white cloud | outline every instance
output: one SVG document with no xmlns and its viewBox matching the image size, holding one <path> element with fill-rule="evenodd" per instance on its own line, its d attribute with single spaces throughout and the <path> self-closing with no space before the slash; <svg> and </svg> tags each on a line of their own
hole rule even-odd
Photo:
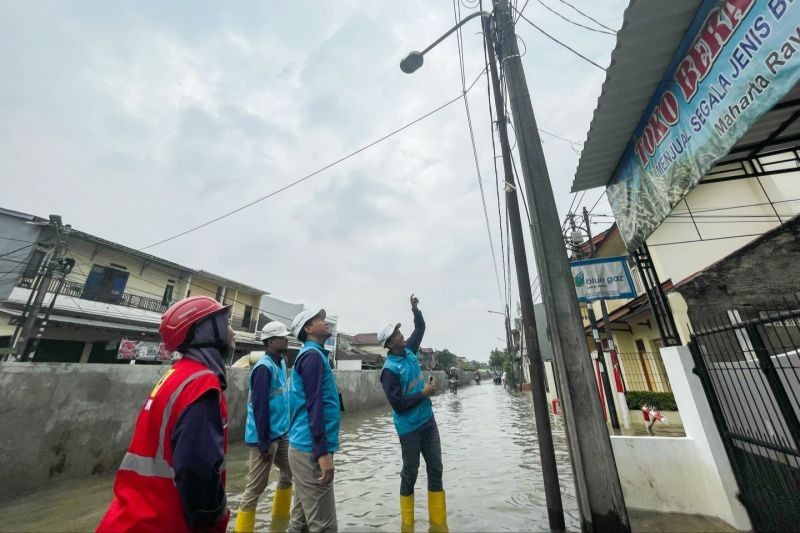
<svg viewBox="0 0 800 533">
<path fill-rule="evenodd" d="M 102 2 L 11 2 L 0 13 L 1 68 L 6 82 L 0 85 L 0 178 L 3 184 L 3 206 L 42 215 L 59 212 L 74 227 L 132 246 L 141 247 L 216 216 L 297 179 L 413 119 L 457 95 L 461 84 L 454 38 L 427 55 L 424 67 L 412 77 L 399 72 L 398 62 L 410 49 L 420 49 L 453 24 L 452 5 L 417 2 L 299 2 L 261 4 L 194 2 L 138 2 L 111 9 Z M 412 291 L 418 294 L 429 325 L 425 343 L 483 360 L 504 335 L 502 320 L 485 312 L 500 307 L 462 102 L 457 103 L 381 144 L 277 196 L 207 228 L 151 250 L 159 255 L 256 285 L 287 299 L 319 302 L 338 315 L 343 331 L 369 331 L 392 319 L 410 325 L 407 298 Z M 540 127 L 571 139 L 583 141 L 604 74 L 519 22 L 518 31 L 527 46 L 524 62 Z M 485 77 L 469 95 L 495 245 L 500 251 Z M 601 64 L 606 64 L 615 39 L 573 28 L 532 3 L 525 13 Z M 567 143 L 543 136 L 558 206 L 565 211 L 577 156 Z M 484 67 L 478 22 L 464 28 L 467 82 Z M 619 27 L 624 2 L 618 0 L 590 8 L 601 20 Z"/>
</svg>

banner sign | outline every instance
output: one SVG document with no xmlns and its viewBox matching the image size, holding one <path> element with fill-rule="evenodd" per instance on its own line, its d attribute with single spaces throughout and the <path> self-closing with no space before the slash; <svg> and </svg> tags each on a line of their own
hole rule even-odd
<svg viewBox="0 0 800 533">
<path fill-rule="evenodd" d="M 579 302 L 586 303 L 598 300 L 619 299 L 631 299 L 637 296 L 627 262 L 627 256 L 571 261 L 572 277 Z"/>
<path fill-rule="evenodd" d="M 630 250 L 637 249 L 664 220 L 673 208 L 755 123 L 790 91 L 800 78 L 800 2 L 789 0 L 705 0 L 686 33 L 641 119 L 607 188 L 607 194 L 622 237 Z"/>
<path fill-rule="evenodd" d="M 134 360 L 154 361 L 158 360 L 163 361 L 168 361 L 172 359 L 172 353 L 167 350 L 162 343 L 121 339 L 118 353 L 118 359 Z"/>
</svg>

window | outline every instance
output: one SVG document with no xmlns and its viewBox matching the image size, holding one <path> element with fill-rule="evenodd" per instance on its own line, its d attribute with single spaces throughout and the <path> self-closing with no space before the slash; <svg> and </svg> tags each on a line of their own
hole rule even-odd
<svg viewBox="0 0 800 533">
<path fill-rule="evenodd" d="M 217 302 L 222 302 L 223 291 L 223 287 L 222 286 L 218 286 L 216 293 L 215 300 L 219 301 Z"/>
<path fill-rule="evenodd" d="M 162 300 L 162 306 L 168 307 L 172 302 L 174 286 L 172 285 L 166 285 L 164 293 Z"/>
<path fill-rule="evenodd" d="M 248 305 L 245 307 L 244 314 L 242 322 L 242 328 L 248 328 L 251 326 L 253 307 Z"/>
<path fill-rule="evenodd" d="M 129 273 L 115 268 L 97 265 L 93 265 L 85 284 L 81 298 L 89 300 L 105 302 L 115 304 L 121 300 L 129 277 Z"/>
</svg>

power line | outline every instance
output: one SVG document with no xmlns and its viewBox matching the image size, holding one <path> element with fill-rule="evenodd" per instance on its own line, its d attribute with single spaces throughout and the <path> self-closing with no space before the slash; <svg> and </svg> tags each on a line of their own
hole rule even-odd
<svg viewBox="0 0 800 533">
<path fill-rule="evenodd" d="M 541 0 L 537 0 L 538 3 L 557 16 L 562 19 L 576 26 L 595 32 L 613 36 L 616 36 L 616 32 L 611 32 L 590 27 L 582 24 L 578 22 L 572 20 L 568 18 L 559 12 L 547 5 Z"/>
<path fill-rule="evenodd" d="M 0 254 L 0 258 L 4 258 L 8 256 L 18 252 L 32 247 L 35 243 L 31 244 L 29 244 L 20 248 L 4 253 L 5 254 Z M 4 259 L 7 260 L 8 262 L 8 259 Z"/>
<path fill-rule="evenodd" d="M 558 0 L 562 3 L 566 5 L 574 10 L 578 13 L 602 27 L 606 29 L 616 33 L 616 30 L 600 22 L 594 18 L 585 13 L 570 3 L 564 0 Z"/>
<path fill-rule="evenodd" d="M 541 33 L 553 41 L 572 52 L 574 54 L 583 59 L 589 63 L 602 70 L 606 71 L 607 69 L 580 53 L 575 50 L 568 45 L 559 40 L 551 35 L 531 21 L 526 17 L 520 13 L 520 17 L 527 22 Z"/>
<path fill-rule="evenodd" d="M 22 239 L 14 238 L 6 236 L 0 236 L 0 239 L 5 240 L 16 242 L 28 243 L 35 244 L 37 243 L 37 241 L 33 241 Z"/>
<path fill-rule="evenodd" d="M 498 160 L 494 127 L 495 123 L 491 93 L 491 81 L 487 75 L 487 99 L 490 118 L 490 129 L 492 145 L 493 159 L 493 167 L 495 179 L 495 184 L 499 227 L 501 260 L 503 272 L 503 289 L 506 305 L 509 305 L 510 295 L 510 286 L 509 282 L 510 272 L 510 268 L 507 268 L 506 261 L 505 248 L 503 232 L 503 222 L 500 191 L 500 183 L 497 160 Z M 489 62 L 488 52 L 485 39 L 483 39 L 484 57 L 486 70 L 489 70 Z M 511 237 L 506 232 L 506 241 Z"/>
<path fill-rule="evenodd" d="M 586 190 L 585 190 L 583 191 L 582 192 L 580 198 L 579 198 L 575 207 L 575 208 L 576 213 L 579 209 L 582 203 L 586 193 Z"/>
<path fill-rule="evenodd" d="M 529 0 L 526 0 L 521 10 L 519 10 L 519 14 L 516 20 L 515 21 L 515 25 L 517 21 L 518 23 L 519 17 L 524 11 L 527 6 L 529 2 Z"/>
<path fill-rule="evenodd" d="M 757 233 L 755 234 L 747 234 L 719 237 L 679 241 L 652 244 L 648 243 L 649 247 L 665 246 L 698 242 L 721 240 L 738 238 L 751 237 L 759 237 L 763 235 L 763 233 Z"/>
<path fill-rule="evenodd" d="M 463 44 L 461 28 L 457 30 L 457 40 L 463 98 L 473 155 L 479 187 L 487 232 L 489 238 L 489 242 L 492 259 L 492 264 L 496 279 L 497 287 L 501 302 L 504 300 L 500 282 L 500 278 L 497 266 L 496 255 L 491 229 L 480 167 L 470 109 L 467 96 L 466 81 L 463 57 Z M 453 0 L 454 17 L 457 24 L 459 20 L 460 6 L 457 0 Z"/>
<path fill-rule="evenodd" d="M 597 206 L 602 198 L 606 193 L 606 190 L 604 189 L 601 194 L 597 199 L 595 203 L 592 207 L 588 212 L 591 214 L 592 212 Z"/>
<path fill-rule="evenodd" d="M 166 243 L 208 226 L 233 215 L 299 184 L 341 163 L 399 133 L 451 105 L 462 98 L 463 94 L 461 94 L 412 121 L 373 141 L 326 165 L 286 185 L 241 206 L 203 223 L 139 249 L 141 251 Z M 486 71 L 482 71 L 476 78 L 465 92 L 469 92 Z"/>
<path fill-rule="evenodd" d="M 537 128 L 539 132 L 555 138 L 566 142 L 572 145 L 584 146 L 584 143 L 568 139 L 545 130 L 541 129 L 542 128 Z"/>
</svg>

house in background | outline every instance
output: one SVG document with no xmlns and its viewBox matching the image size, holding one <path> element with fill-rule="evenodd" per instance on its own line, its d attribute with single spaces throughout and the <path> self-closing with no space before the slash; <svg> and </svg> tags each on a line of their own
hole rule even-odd
<svg viewBox="0 0 800 533">
<path fill-rule="evenodd" d="M 44 317 L 55 295 L 55 302 L 38 346 L 27 358 L 37 362 L 75 362 L 114 363 L 127 361 L 118 357 L 122 340 L 139 345 L 143 361 L 158 362 L 159 326 L 162 314 L 172 303 L 188 296 L 206 295 L 232 307 L 232 326 L 236 332 L 238 356 L 262 347 L 256 332 L 258 304 L 265 291 L 213 274 L 181 265 L 75 229 L 67 228 L 65 256 L 74 259 L 74 268 L 62 279 L 54 278 L 47 290 L 39 317 Z M 10 234 L 20 236 L 22 224 L 39 227 L 39 233 L 27 232 L 31 251 L 24 260 L 14 258 L 16 267 L 3 274 L 2 282 L 7 289 L 0 303 L 0 342 L 9 347 L 18 331 L 19 320 L 35 286 L 37 278 L 53 252 L 53 230 L 45 219 L 4 210 L 0 214 L 0 241 L 5 242 Z"/>
<path fill-rule="evenodd" d="M 356 370 L 379 369 L 383 367 L 386 350 L 378 341 L 377 333 L 359 333 L 354 335 L 343 333 L 339 333 L 336 342 L 336 368 L 340 370 Z"/>
<path fill-rule="evenodd" d="M 301 303 L 295 303 L 286 301 L 267 294 L 261 296 L 257 327 L 257 338 L 261 339 L 260 331 L 269 321 L 277 321 L 282 323 L 290 330 L 294 318 L 301 312 L 305 310 L 307 306 Z M 331 314 L 330 310 L 326 310 L 326 322 L 330 328 L 331 336 L 325 343 L 325 349 L 335 353 L 338 327 L 338 315 Z M 289 340 L 289 349 L 286 355 L 290 367 L 292 366 L 302 344 L 292 336 Z M 260 352 L 263 353 L 263 344 L 260 348 Z"/>
</svg>

